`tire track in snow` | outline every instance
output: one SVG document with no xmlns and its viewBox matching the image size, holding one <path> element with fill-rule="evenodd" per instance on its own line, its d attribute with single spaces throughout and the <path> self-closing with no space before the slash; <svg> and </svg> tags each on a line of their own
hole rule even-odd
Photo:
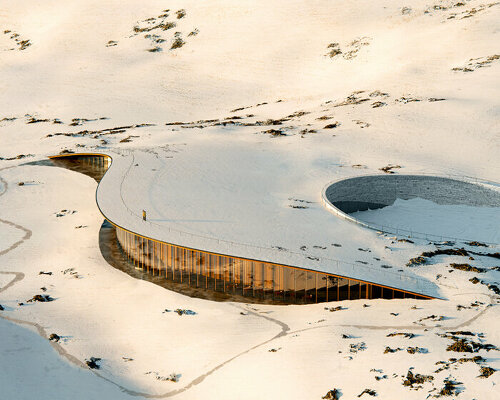
<svg viewBox="0 0 500 400">
<path fill-rule="evenodd" d="M 20 272 L 0 271 L 0 274 L 4 274 L 5 275 L 12 274 L 16 276 L 8 283 L 8 284 L 3 287 L 0 288 L 0 293 L 1 293 L 6 290 L 15 285 L 15 284 L 23 279 L 24 279 L 25 275 L 24 273 Z M 1 317 L 1 313 L 0 315 Z"/>
<path fill-rule="evenodd" d="M 0 222 L 8 225 L 18 229 L 24 231 L 24 234 L 23 238 L 13 244 L 8 248 L 0 251 L 0 256 L 6 254 L 16 248 L 25 241 L 31 239 L 32 231 L 22 226 L 10 221 L 0 218 Z M 8 188 L 8 182 L 0 176 L 0 181 L 2 184 L 3 190 L 0 194 L 1 197 L 7 192 Z M 0 171 L 12 168 L 15 166 L 3 168 Z"/>
<path fill-rule="evenodd" d="M 32 231 L 22 226 L 10 221 L 5 220 L 0 218 L 0 222 L 9 225 L 25 232 L 24 237 L 19 240 L 6 249 L 0 251 L 0 256 L 4 255 L 13 250 L 26 241 L 30 239 L 32 235 Z"/>
</svg>

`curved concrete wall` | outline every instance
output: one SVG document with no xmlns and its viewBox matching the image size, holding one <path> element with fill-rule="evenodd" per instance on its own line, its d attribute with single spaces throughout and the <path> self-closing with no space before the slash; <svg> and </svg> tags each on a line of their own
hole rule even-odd
<svg viewBox="0 0 500 400">
<path fill-rule="evenodd" d="M 327 201 L 345 213 L 380 208 L 393 204 L 396 199 L 408 200 L 417 197 L 432 201 L 438 204 L 479 206 L 484 207 L 500 207 L 500 193 L 478 184 L 443 177 L 419 175 L 375 175 L 350 178 L 333 183 L 325 189 L 324 194 Z"/>
</svg>

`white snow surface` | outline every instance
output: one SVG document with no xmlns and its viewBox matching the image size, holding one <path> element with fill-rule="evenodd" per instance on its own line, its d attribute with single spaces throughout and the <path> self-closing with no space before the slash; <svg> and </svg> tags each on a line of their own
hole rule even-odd
<svg viewBox="0 0 500 400">
<path fill-rule="evenodd" d="M 402 229 L 406 231 L 425 232 L 432 235 L 448 237 L 473 238 L 479 241 L 496 243 L 500 243 L 500 210 L 495 207 L 475 207 L 463 205 L 440 205 L 425 199 L 415 198 L 408 200 L 397 199 L 392 205 L 380 209 L 355 212 L 350 215 L 361 221 L 378 226 L 386 226 L 395 229 Z"/>
<path fill-rule="evenodd" d="M 394 0 L 370 1 L 165 1 L 5 1 L 0 14 L 0 239 L 0 386 L 6 399 L 131 398 L 170 397 L 178 399 L 319 399 L 335 387 L 345 399 L 356 398 L 365 388 L 375 389 L 380 399 L 422 399 L 438 394 L 447 378 L 460 383 L 458 399 L 496 399 L 500 373 L 478 379 L 481 365 L 500 369 L 498 350 L 459 353 L 445 350 L 453 340 L 440 336 L 448 331 L 470 331 L 469 340 L 500 346 L 498 297 L 492 287 L 500 284 L 498 258 L 478 254 L 499 253 L 499 246 L 479 247 L 461 243 L 448 246 L 378 234 L 335 217 L 320 206 L 321 187 L 334 179 L 375 173 L 388 164 L 401 166 L 396 173 L 472 176 L 499 182 L 500 63 L 498 59 L 500 4 L 480 1 L 446 2 L 414 1 L 408 6 Z M 442 300 L 364 300 L 301 306 L 254 305 L 193 299 L 134 278 L 110 267 L 99 252 L 98 235 L 103 218 L 96 205 L 96 183 L 87 176 L 59 168 L 25 164 L 64 151 L 124 154 L 114 158 L 128 164 L 133 153 L 140 166 L 130 171 L 145 178 L 124 180 L 124 185 L 139 185 L 149 197 L 128 189 L 124 201 L 137 216 L 145 204 L 149 217 L 175 229 L 226 240 L 245 237 L 249 244 L 290 247 L 290 251 L 306 244 L 308 254 L 322 256 L 325 243 L 330 257 L 364 267 L 417 276 L 436 286 Z M 405 264 L 425 251 L 462 247 L 473 254 L 429 257 L 427 264 L 411 268 Z M 177 24 L 176 28 L 134 34 L 133 26 L 151 26 L 143 20 L 161 15 L 166 8 L 171 10 L 166 20 Z M 435 377 L 416 391 L 401 385 L 408 370 Z M 469 361 L 438 372 L 436 362 L 477 355 L 485 359 L 480 365 Z M 152 45 L 146 34 L 161 35 L 163 52 L 148 52 Z M 111 168 L 101 187 L 113 190 L 112 176 L 121 177 L 122 168 Z M 100 357 L 101 370 L 87 370 L 83 362 L 91 357 Z M 485 272 L 467 272 L 450 267 L 451 263 L 468 264 Z M 36 294 L 49 294 L 55 301 L 26 303 Z M 176 32 L 187 42 L 183 47 L 170 51 Z M 180 316 L 164 309 L 189 308 L 197 314 Z M 328 44 L 337 43 L 343 53 L 330 59 Z M 256 125 L 256 121 L 276 120 L 290 116 L 279 125 Z M 386 337 L 391 332 L 412 332 L 415 338 Z M 197 120 L 230 120 L 236 124 L 217 125 Z M 288 207 L 303 204 L 289 198 L 309 201 L 307 210 Z M 58 344 L 46 340 L 52 332 L 62 337 Z M 31 46 L 19 51 L 19 40 L 30 40 Z M 186 17 L 177 20 L 175 10 L 186 9 Z M 273 136 L 268 129 L 281 129 L 286 136 Z M 179 382 L 156 379 L 176 374 Z M 409 345 L 427 352 L 408 354 Z M 132 214 L 126 224 L 142 224 Z M 403 350 L 384 354 L 386 346 Z M 63 209 L 77 212 L 55 217 Z M 344 308 L 334 312 L 324 309 L 340 305 Z M 106 201 L 122 201 L 110 195 Z"/>
</svg>

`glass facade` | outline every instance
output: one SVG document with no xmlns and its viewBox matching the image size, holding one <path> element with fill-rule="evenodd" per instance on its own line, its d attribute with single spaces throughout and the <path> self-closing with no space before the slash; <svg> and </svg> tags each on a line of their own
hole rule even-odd
<svg viewBox="0 0 500 400">
<path fill-rule="evenodd" d="M 311 303 L 332 301 L 379 298 L 424 298 L 421 296 L 357 280 L 299 268 L 211 253 L 183 247 L 140 236 L 116 226 L 117 238 L 122 250 L 136 268 L 148 273 L 190 286 L 263 300 L 273 300 L 285 303 Z"/>
<path fill-rule="evenodd" d="M 208 252 L 163 242 L 141 236 L 115 225 L 118 242 L 123 252 L 134 267 L 150 274 L 198 288 L 242 296 L 262 300 L 268 300 L 284 303 L 311 303 L 346 300 L 383 298 L 387 299 L 402 298 L 411 298 L 424 299 L 424 296 L 348 278 L 311 270 Z M 99 182 L 110 164 L 110 157 L 101 155 L 69 155 L 52 158 L 56 164 L 91 176 Z"/>
</svg>

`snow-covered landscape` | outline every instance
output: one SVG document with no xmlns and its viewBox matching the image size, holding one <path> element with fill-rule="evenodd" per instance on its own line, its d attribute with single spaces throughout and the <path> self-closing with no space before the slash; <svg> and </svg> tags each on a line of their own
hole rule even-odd
<svg viewBox="0 0 500 400">
<path fill-rule="evenodd" d="M 174 398 L 179 399 L 415 399 L 442 398 L 487 400 L 499 398 L 500 207 L 437 204 L 425 199 L 396 200 L 392 206 L 350 214 L 359 221 L 399 229 L 377 231 L 338 217 L 322 201 L 322 189 L 331 182 L 363 175 L 420 174 L 487 183 L 489 189 L 500 193 L 500 3 L 479 0 L 451 1 L 287 1 L 101 1 L 6 1 L 0 11 L 0 399 Z M 366 299 L 287 305 L 218 301 L 190 297 L 117 270 L 102 255 L 99 240 L 103 215 L 135 232 L 194 248 L 328 272 L 411 290 L 401 277 L 425 283 L 426 294 L 436 299 Z M 48 157 L 63 153 L 109 154 L 114 162 L 99 186 L 90 176 L 52 165 Z M 148 210 L 148 224 L 141 220 L 141 209 Z"/>
</svg>

